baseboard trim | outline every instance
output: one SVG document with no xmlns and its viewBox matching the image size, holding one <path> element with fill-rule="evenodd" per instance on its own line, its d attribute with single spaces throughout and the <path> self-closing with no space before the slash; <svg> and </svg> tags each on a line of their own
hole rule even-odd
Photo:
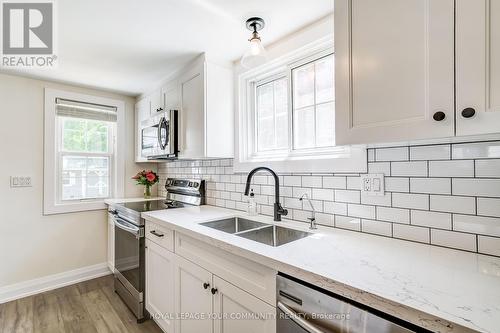
<svg viewBox="0 0 500 333">
<path fill-rule="evenodd" d="M 47 276 L 10 285 L 0 288 L 0 304 L 55 289 L 59 288 L 80 282 L 112 274 L 106 262 L 94 265 L 80 268 L 73 270 Z"/>
</svg>

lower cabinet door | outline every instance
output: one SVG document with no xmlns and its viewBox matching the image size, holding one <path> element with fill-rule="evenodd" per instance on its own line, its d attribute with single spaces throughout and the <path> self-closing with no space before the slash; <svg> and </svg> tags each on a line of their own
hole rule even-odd
<svg viewBox="0 0 500 333">
<path fill-rule="evenodd" d="M 276 312 L 276 308 L 242 290 L 226 281 L 214 275 L 213 282 L 217 291 L 214 295 L 214 333 L 236 332 L 241 333 L 272 333 L 276 332 L 276 323 L 275 318 Z"/>
<path fill-rule="evenodd" d="M 108 233 L 107 252 L 107 256 L 108 268 L 112 271 L 110 272 L 114 273 L 114 254 L 115 248 L 114 243 L 115 235 L 114 230 L 115 226 L 114 222 L 114 218 L 112 214 L 108 213 Z"/>
<path fill-rule="evenodd" d="M 175 304 L 174 299 L 175 295 L 174 288 L 174 280 L 175 254 L 167 250 L 148 240 L 146 242 L 146 297 L 145 295 L 146 308 L 151 315 L 164 332 L 171 333 L 175 332 Z"/>
<path fill-rule="evenodd" d="M 178 256 L 177 255 L 175 271 L 175 290 L 176 294 L 175 301 L 176 304 L 175 309 L 179 319 L 180 320 L 176 320 L 176 333 L 213 333 L 212 312 L 212 274 L 204 269 Z"/>
</svg>

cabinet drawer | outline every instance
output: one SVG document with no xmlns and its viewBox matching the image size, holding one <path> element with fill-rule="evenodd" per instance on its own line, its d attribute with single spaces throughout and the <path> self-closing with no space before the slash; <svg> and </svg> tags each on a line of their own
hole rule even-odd
<svg viewBox="0 0 500 333">
<path fill-rule="evenodd" d="M 152 241 L 166 249 L 172 252 L 174 251 L 174 232 L 170 229 L 148 221 L 147 220 L 145 228 L 146 234 L 145 233 L 146 238 Z"/>
<path fill-rule="evenodd" d="M 229 282 L 235 285 L 249 293 L 274 306 L 276 299 L 276 271 L 272 269 L 242 257 L 230 253 L 190 237 L 177 232 L 175 235 L 175 248 L 177 254 L 193 262 Z"/>
</svg>

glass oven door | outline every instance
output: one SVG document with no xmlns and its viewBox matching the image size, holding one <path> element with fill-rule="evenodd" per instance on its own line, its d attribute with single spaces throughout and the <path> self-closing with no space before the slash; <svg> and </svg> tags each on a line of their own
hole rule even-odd
<svg viewBox="0 0 500 333">
<path fill-rule="evenodd" d="M 137 226 L 116 215 L 115 220 L 115 270 L 127 281 L 121 281 L 131 294 L 141 293 L 144 288 L 144 231 L 144 227 Z"/>
</svg>

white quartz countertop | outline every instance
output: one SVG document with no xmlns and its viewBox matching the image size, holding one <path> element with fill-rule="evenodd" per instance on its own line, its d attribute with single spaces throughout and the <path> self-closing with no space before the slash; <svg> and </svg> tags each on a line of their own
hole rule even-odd
<svg viewBox="0 0 500 333">
<path fill-rule="evenodd" d="M 251 217 L 242 212 L 209 206 L 200 206 L 142 213 L 144 219 L 158 223 L 163 223 L 173 229 L 210 244 L 255 261 L 318 286 L 436 332 L 500 332 L 500 258 L 492 257 L 388 238 L 337 229 L 320 227 L 313 235 L 278 247 L 273 247 L 200 225 L 203 222 L 238 216 L 273 224 L 272 218 L 263 216 Z M 279 225 L 309 231 L 306 224 L 292 221 L 283 221 Z"/>
<path fill-rule="evenodd" d="M 150 201 L 165 199 L 164 197 L 154 197 L 147 199 L 146 199 L 142 197 L 139 197 L 135 198 L 119 198 L 105 199 L 104 202 L 109 205 L 123 203 L 133 202 Z"/>
</svg>

